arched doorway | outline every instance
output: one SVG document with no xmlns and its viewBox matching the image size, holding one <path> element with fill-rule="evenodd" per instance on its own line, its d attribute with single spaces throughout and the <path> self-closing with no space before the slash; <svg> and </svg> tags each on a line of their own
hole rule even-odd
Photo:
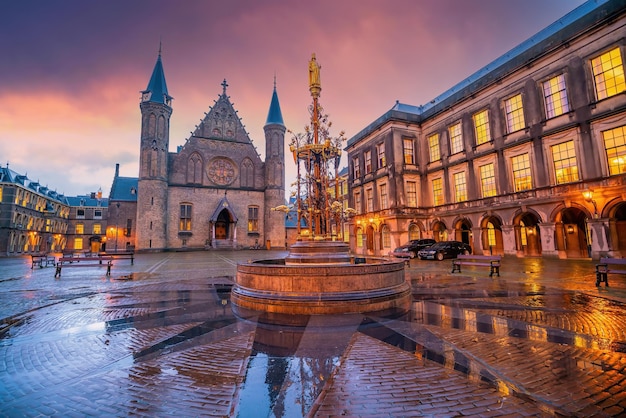
<svg viewBox="0 0 626 418">
<path fill-rule="evenodd" d="M 448 239 L 448 234 L 446 224 L 440 221 L 435 221 L 432 228 L 433 232 L 433 239 L 438 242 L 441 241 L 447 241 Z"/>
<path fill-rule="evenodd" d="M 372 225 L 368 225 L 366 232 L 366 249 L 368 254 L 374 254 L 375 249 L 374 246 L 374 228 Z"/>
<path fill-rule="evenodd" d="M 560 211 L 560 222 L 557 220 L 555 227 L 556 243 L 558 252 L 566 258 L 585 258 L 589 256 L 588 251 L 588 246 L 586 225 L 585 221 L 588 216 L 581 209 L 574 207 L 570 207 Z"/>
<path fill-rule="evenodd" d="M 500 218 L 495 216 L 488 216 L 483 219 L 481 223 L 481 243 L 483 251 L 491 255 L 504 255 L 504 249 L 502 229 L 502 222 Z"/>
<path fill-rule="evenodd" d="M 524 256 L 540 256 L 542 253 L 540 234 L 539 220 L 538 216 L 533 213 L 525 212 L 518 215 L 514 220 L 516 247 L 516 249 L 519 255 Z"/>
<path fill-rule="evenodd" d="M 609 223 L 609 233 L 613 246 L 614 256 L 626 257 L 626 202 L 621 202 L 616 206 L 612 212 Z"/>
<path fill-rule="evenodd" d="M 225 240 L 230 237 L 229 232 L 229 228 L 231 221 L 230 213 L 224 208 L 219 214 L 217 219 L 215 223 L 215 238 L 218 240 Z"/>
<path fill-rule="evenodd" d="M 473 247 L 472 242 L 472 234 L 471 230 L 472 226 L 470 221 L 467 219 L 461 219 L 456 222 L 455 229 L 455 235 L 454 240 L 460 241 Z"/>
<path fill-rule="evenodd" d="M 213 248 L 237 248 L 237 243 L 236 228 L 237 218 L 233 212 L 229 209 L 232 207 L 224 196 L 216 208 L 213 214 L 209 219 L 210 225 L 210 243 Z"/>
<path fill-rule="evenodd" d="M 102 237 L 98 236 L 91 236 L 89 239 L 89 251 L 92 253 L 97 253 L 104 250 L 102 247 Z"/>
</svg>

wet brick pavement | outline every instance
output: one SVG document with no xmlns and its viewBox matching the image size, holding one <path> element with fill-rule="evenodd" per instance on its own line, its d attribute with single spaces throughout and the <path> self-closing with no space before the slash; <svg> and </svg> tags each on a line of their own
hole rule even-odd
<svg viewBox="0 0 626 418">
<path fill-rule="evenodd" d="M 595 288 L 594 261 L 504 258 L 500 277 L 490 278 L 484 267 L 451 274 L 449 260 L 441 262 L 412 260 L 406 274 L 412 285 L 414 302 L 406 315 L 380 318 L 374 314 L 311 317 L 304 328 L 269 325 L 256 317 L 238 318 L 230 310 L 229 291 L 238 261 L 285 256 L 284 252 L 273 251 L 218 252 L 139 254 L 132 266 L 127 259 L 115 261 L 110 278 L 99 267 L 64 270 L 57 280 L 52 267 L 31 269 L 29 258 L 0 259 L 0 416 L 182 416 L 296 417 L 521 416 L 620 416 L 626 413 L 626 277 L 610 278 L 611 287 Z"/>
</svg>

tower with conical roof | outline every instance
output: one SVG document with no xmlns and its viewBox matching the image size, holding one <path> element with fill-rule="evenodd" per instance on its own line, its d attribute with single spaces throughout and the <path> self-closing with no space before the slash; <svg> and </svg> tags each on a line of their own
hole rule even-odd
<svg viewBox="0 0 626 418">
<path fill-rule="evenodd" d="M 271 241 L 272 245 L 275 246 L 279 243 L 286 242 L 284 223 L 285 225 L 284 213 L 277 211 L 272 211 L 271 209 L 285 204 L 285 174 L 284 141 L 286 129 L 284 123 L 276 89 L 276 80 L 274 80 L 274 88 L 266 123 L 264 127 L 266 146 L 265 171 L 266 184 L 265 199 L 265 211 L 266 239 Z"/>
<path fill-rule="evenodd" d="M 145 250 L 160 250 L 167 247 L 167 206 L 168 184 L 168 156 L 170 119 L 172 112 L 171 102 L 172 98 L 168 92 L 161 57 L 161 48 L 147 87 L 142 93 L 140 106 L 142 121 L 141 125 L 140 158 L 137 203 L 137 248 Z"/>
</svg>

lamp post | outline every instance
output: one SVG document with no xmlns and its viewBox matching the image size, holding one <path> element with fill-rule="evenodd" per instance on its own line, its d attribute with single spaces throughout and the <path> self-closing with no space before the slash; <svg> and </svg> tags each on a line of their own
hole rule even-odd
<svg viewBox="0 0 626 418">
<path fill-rule="evenodd" d="M 594 212 L 593 216 L 595 220 L 596 219 L 598 218 L 597 204 L 595 200 L 593 200 L 593 191 L 591 190 L 586 190 L 582 192 L 585 201 L 592 204 L 594 208 Z"/>
</svg>

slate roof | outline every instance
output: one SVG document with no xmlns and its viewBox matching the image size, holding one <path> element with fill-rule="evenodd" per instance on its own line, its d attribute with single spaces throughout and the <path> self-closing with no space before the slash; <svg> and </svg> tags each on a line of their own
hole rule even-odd
<svg viewBox="0 0 626 418">
<path fill-rule="evenodd" d="M 109 198 L 112 201 L 122 201 L 137 202 L 138 178 L 134 177 L 121 177 L 117 176 L 114 177 Z"/>
<path fill-rule="evenodd" d="M 45 196 L 45 197 L 67 205 L 68 203 L 67 197 L 53 190 L 51 190 L 46 186 L 41 185 L 39 182 L 30 180 L 27 175 L 23 175 L 16 172 L 7 167 L 0 167 L 0 183 L 6 183 L 19 185 L 36 193 Z"/>
<path fill-rule="evenodd" d="M 275 124 L 284 125 L 284 123 L 276 90 L 276 86 L 274 86 L 272 97 L 268 114 L 266 122 L 266 125 Z"/>
<path fill-rule="evenodd" d="M 80 195 L 78 196 L 68 196 L 67 199 L 69 205 L 73 207 L 81 206 L 86 207 L 104 207 L 102 208 L 108 207 L 108 198 L 102 198 L 98 199 L 92 195 Z"/>
<path fill-rule="evenodd" d="M 141 93 L 145 93 L 149 92 L 152 93 L 148 101 L 165 104 L 171 101 L 172 97 L 168 93 L 161 57 L 160 51 L 147 88 Z"/>
</svg>

